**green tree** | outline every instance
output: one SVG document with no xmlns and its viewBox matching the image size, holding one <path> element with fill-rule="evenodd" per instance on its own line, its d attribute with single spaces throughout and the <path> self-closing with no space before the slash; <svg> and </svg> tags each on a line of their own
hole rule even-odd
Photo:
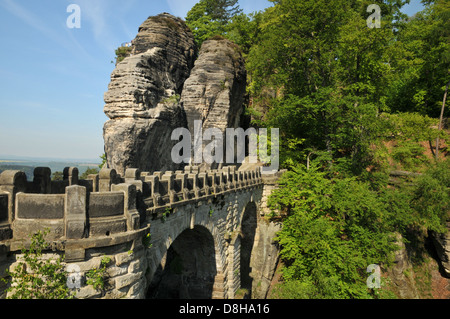
<svg viewBox="0 0 450 319">
<path fill-rule="evenodd" d="M 240 14 L 242 11 L 237 4 L 238 0 L 200 0 L 187 14 L 186 19 L 186 23 L 192 31 L 195 37 L 197 45 L 200 47 L 205 40 L 217 35 L 225 35 L 227 24 L 236 15 Z"/>
<path fill-rule="evenodd" d="M 441 232 L 447 232 L 446 222 L 449 217 L 450 172 L 447 163 L 442 163 L 432 168 L 416 180 L 413 186 L 398 188 L 387 187 L 387 181 L 375 187 L 362 176 L 352 177 L 344 177 L 336 176 L 326 169 L 321 161 L 313 160 L 309 170 L 303 165 L 295 166 L 283 176 L 279 183 L 280 188 L 274 191 L 268 200 L 271 207 L 285 217 L 277 239 L 282 248 L 280 253 L 284 266 L 282 270 L 283 282 L 277 289 L 278 297 L 287 298 L 367 298 L 394 297 L 383 290 L 380 295 L 366 288 L 367 275 L 365 271 L 368 265 L 377 264 L 387 269 L 393 260 L 393 252 L 398 248 L 393 235 L 397 232 L 411 239 L 410 229 L 420 229 Z"/>
<path fill-rule="evenodd" d="M 247 15 L 243 13 L 233 16 L 227 25 L 226 30 L 225 37 L 232 41 L 240 47 L 243 53 L 243 57 L 247 57 L 253 45 L 257 43 L 260 32 L 260 25 L 262 21 L 263 13 L 261 12 L 255 12 Z"/>
<path fill-rule="evenodd" d="M 370 145 L 379 134 L 379 114 L 387 109 L 385 85 L 390 82 L 389 45 L 394 40 L 393 23 L 385 18 L 381 29 L 371 29 L 367 27 L 367 3 L 356 3 L 352 1 L 302 1 L 286 0 L 274 1 L 275 7 L 267 9 L 262 19 L 258 43 L 252 46 L 247 63 L 251 80 L 249 89 L 254 102 L 253 106 L 265 112 L 265 126 L 281 128 L 284 141 L 296 141 L 297 150 L 283 146 L 282 151 L 301 153 L 305 162 L 308 153 L 326 151 L 330 159 L 330 165 L 334 162 L 345 167 L 352 172 L 359 172 L 365 168 L 372 159 Z M 382 6 L 386 16 L 392 16 L 398 11 L 396 4 Z M 293 157 L 282 153 L 282 158 L 290 161 Z"/>
<path fill-rule="evenodd" d="M 445 88 L 450 79 L 450 3 L 445 0 L 436 1 L 427 1 L 425 9 L 402 23 L 399 28 L 397 40 L 394 46 L 396 57 L 393 61 L 396 71 L 393 85 L 389 87 L 390 93 L 388 102 L 393 111 L 411 111 L 437 118 L 441 110 Z M 445 116 L 449 114 L 447 101 Z"/>
<path fill-rule="evenodd" d="M 271 206 L 287 215 L 277 239 L 281 247 L 281 257 L 285 266 L 282 273 L 286 287 L 280 287 L 281 297 L 338 298 L 368 298 L 375 296 L 367 289 L 365 269 L 372 264 L 388 265 L 392 260 L 392 253 L 396 248 L 393 242 L 391 231 L 396 225 L 386 223 L 390 208 L 387 201 L 380 200 L 378 192 L 371 189 L 369 184 L 354 178 L 329 178 L 329 173 L 323 171 L 321 163 L 314 160 L 309 171 L 301 164 L 284 175 L 280 182 L 280 188 L 274 192 L 270 199 Z M 403 209 L 402 215 L 406 215 L 407 211 Z"/>
</svg>

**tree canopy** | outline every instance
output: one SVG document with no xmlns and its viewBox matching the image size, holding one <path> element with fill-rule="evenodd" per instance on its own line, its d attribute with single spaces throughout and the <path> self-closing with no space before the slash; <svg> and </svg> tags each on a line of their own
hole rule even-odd
<svg viewBox="0 0 450 319">
<path fill-rule="evenodd" d="M 256 127 L 279 128 L 281 137 L 280 160 L 282 167 L 288 170 L 270 200 L 274 218 L 282 218 L 283 227 L 277 238 L 281 248 L 283 282 L 277 294 L 284 298 L 368 298 L 393 297 L 387 292 L 379 293 L 366 287 L 366 267 L 372 264 L 391 265 L 397 234 L 401 234 L 406 242 L 418 231 L 445 232 L 450 209 L 450 163 L 447 159 L 449 140 L 448 126 L 440 129 L 438 118 L 443 107 L 443 119 L 448 118 L 450 102 L 443 97 L 450 79 L 450 4 L 447 0 L 423 1 L 425 9 L 411 17 L 401 13 L 402 6 L 409 1 L 389 0 L 336 0 L 270 0 L 274 5 L 263 11 L 247 14 L 241 12 L 236 1 L 216 1 L 200 0 L 188 14 L 187 20 L 199 44 L 214 35 L 220 34 L 239 45 L 244 53 L 248 75 L 248 96 L 247 113 Z M 380 28 L 369 28 L 367 21 L 371 13 L 367 9 L 374 3 L 382 10 Z M 389 173 L 394 170 L 411 171 L 422 175 L 401 181 L 393 180 Z M 438 159 L 433 156 L 437 138 Z"/>
</svg>

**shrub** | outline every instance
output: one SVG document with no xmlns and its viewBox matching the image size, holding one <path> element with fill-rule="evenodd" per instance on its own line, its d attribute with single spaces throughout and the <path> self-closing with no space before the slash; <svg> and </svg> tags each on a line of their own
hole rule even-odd
<svg viewBox="0 0 450 319">
<path fill-rule="evenodd" d="M 55 259 L 48 259 L 43 256 L 43 251 L 49 248 L 49 244 L 45 241 L 44 237 L 48 234 L 48 230 L 43 232 L 39 231 L 31 237 L 31 244 L 28 250 L 24 248 L 21 250 L 23 255 L 17 266 L 12 271 L 6 270 L 7 274 L 11 277 L 10 282 L 10 287 L 6 290 L 9 292 L 8 299 L 71 299 L 75 296 L 71 294 L 67 286 L 67 275 L 62 264 L 63 258 L 59 257 Z M 7 284 L 9 280 L 3 279 Z"/>
</svg>

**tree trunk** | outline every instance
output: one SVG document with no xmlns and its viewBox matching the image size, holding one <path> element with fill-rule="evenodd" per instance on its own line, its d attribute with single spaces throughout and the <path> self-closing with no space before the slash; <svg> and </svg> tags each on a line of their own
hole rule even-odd
<svg viewBox="0 0 450 319">
<path fill-rule="evenodd" d="M 443 122 L 443 118 L 446 101 L 448 89 L 450 85 L 450 80 L 447 84 L 444 95 L 443 103 L 440 116 L 439 126 L 438 130 L 440 131 L 442 130 Z M 436 160 L 438 159 L 439 153 L 438 155 L 439 149 L 440 140 L 439 142 L 439 135 L 436 140 L 436 150 L 435 152 Z"/>
</svg>

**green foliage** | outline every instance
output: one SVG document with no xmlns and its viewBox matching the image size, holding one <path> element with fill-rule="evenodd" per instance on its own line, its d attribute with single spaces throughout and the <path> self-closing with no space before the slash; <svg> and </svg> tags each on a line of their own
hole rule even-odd
<svg viewBox="0 0 450 319">
<path fill-rule="evenodd" d="M 439 137 L 449 143 L 448 134 L 435 128 L 438 114 L 449 72 L 449 3 L 442 0 L 426 2 L 427 9 L 410 19 L 400 12 L 403 1 L 378 2 L 382 17 L 381 28 L 367 28 L 367 8 L 371 1 L 271 0 L 275 6 L 251 15 L 234 12 L 220 18 L 208 6 L 209 0 L 201 0 L 188 14 L 187 20 L 199 44 L 212 36 L 218 35 L 228 38 L 241 47 L 246 60 L 250 106 L 245 113 L 252 118 L 252 125 L 280 129 L 280 164 L 289 170 L 280 181 L 280 188 L 273 193 L 269 200 L 275 218 L 283 220 L 283 227 L 278 236 L 283 262 L 283 284 L 278 288 L 277 295 L 283 298 L 376 298 L 393 297 L 384 291 L 368 290 L 366 267 L 373 263 L 388 267 L 396 247 L 393 233 L 399 232 L 405 239 L 412 229 L 443 232 L 449 208 L 448 162 L 438 163 L 425 154 L 425 145 Z M 399 168 L 422 172 L 429 166 L 429 170 L 420 177 L 400 187 L 388 187 L 389 170 Z"/>
<path fill-rule="evenodd" d="M 444 231 L 449 209 L 449 189 L 450 177 L 447 163 L 443 163 L 418 179 L 417 184 L 410 189 L 389 189 L 387 185 L 375 187 L 365 179 L 360 177 L 335 177 L 318 161 L 313 161 L 309 171 L 302 164 L 285 173 L 279 183 L 281 188 L 274 191 L 269 200 L 271 207 L 285 217 L 282 229 L 276 238 L 281 247 L 281 257 L 284 261 L 283 276 L 284 284 L 278 288 L 278 295 L 284 298 L 380 298 L 374 292 L 367 289 L 365 268 L 372 264 L 380 264 L 386 267 L 392 262 L 393 252 L 397 249 L 393 236 L 394 232 L 406 233 L 409 227 L 425 227 L 429 230 Z"/>
<path fill-rule="evenodd" d="M 53 173 L 52 176 L 52 181 L 62 181 L 63 179 L 63 172 L 57 171 Z"/>
<path fill-rule="evenodd" d="M 417 179 L 413 194 L 412 205 L 419 214 L 423 226 L 430 230 L 440 233 L 444 233 L 447 231 L 446 222 L 450 217 L 450 160 L 447 159 L 430 168 L 425 174 Z"/>
<path fill-rule="evenodd" d="M 162 100 L 162 103 L 170 105 L 177 104 L 178 104 L 181 98 L 182 97 L 178 94 L 176 94 Z"/>
<path fill-rule="evenodd" d="M 162 214 L 161 220 L 164 224 L 168 216 L 172 213 L 172 209 L 168 206 L 167 206 Z"/>
<path fill-rule="evenodd" d="M 99 172 L 100 171 L 96 168 L 88 168 L 84 173 L 79 176 L 79 179 L 87 179 L 88 175 L 94 174 L 98 174 Z"/>
<path fill-rule="evenodd" d="M 418 13 L 410 19 L 402 22 L 399 27 L 397 41 L 392 45 L 395 56 L 392 61 L 396 71 L 393 75 L 394 83 L 390 86 L 389 103 L 392 109 L 396 111 L 412 111 L 438 118 L 441 109 L 445 86 L 449 79 L 450 63 L 450 2 L 443 0 L 437 0 L 427 4 L 425 10 Z M 449 102 L 447 101 L 445 116 L 449 115 Z"/>
<path fill-rule="evenodd" d="M 108 265 L 111 261 L 110 257 L 106 256 L 102 258 L 99 268 L 95 268 L 90 270 L 86 273 L 86 282 L 88 285 L 92 285 L 94 289 L 102 291 L 105 289 L 106 278 L 107 274 L 106 270 Z"/>
<path fill-rule="evenodd" d="M 145 248 L 150 248 L 152 247 L 151 240 L 151 235 L 152 234 L 148 233 L 142 238 L 142 243 Z"/>
<path fill-rule="evenodd" d="M 320 169 L 320 165 L 315 160 L 309 170 L 300 165 L 284 175 L 280 182 L 280 189 L 275 191 L 269 201 L 273 208 L 283 212 L 288 216 L 283 223 L 283 227 L 277 239 L 282 248 L 281 256 L 284 261 L 283 279 L 288 283 L 286 287 L 289 296 L 294 292 L 289 292 L 293 287 L 297 290 L 293 296 L 303 296 L 319 298 L 368 298 L 372 296 L 366 286 L 366 277 L 364 270 L 371 264 L 389 264 L 395 247 L 391 237 L 392 225 L 385 222 L 389 214 L 389 205 L 380 199 L 377 192 L 371 189 L 369 184 L 353 178 L 327 178 L 328 173 Z"/>
<path fill-rule="evenodd" d="M 412 170 L 426 162 L 426 158 L 424 154 L 424 148 L 420 145 L 416 143 L 409 141 L 405 141 L 396 145 L 392 153 L 392 157 L 397 161 L 402 164 L 402 167 L 407 170 Z"/>
<path fill-rule="evenodd" d="M 373 154 L 374 159 L 379 167 L 385 167 L 389 165 L 389 161 L 394 161 L 390 164 L 395 169 L 407 170 L 421 172 L 429 165 L 434 163 L 434 157 L 426 157 L 426 152 L 429 148 L 430 143 L 438 137 L 448 143 L 450 138 L 445 131 L 439 131 L 436 125 L 438 120 L 416 113 L 395 113 L 397 114 L 382 113 L 378 119 L 380 130 L 380 134 L 378 140 L 372 140 L 375 146 Z M 390 150 L 383 146 L 381 142 L 391 142 L 391 148 Z"/>
<path fill-rule="evenodd" d="M 100 169 L 102 169 L 105 165 L 107 162 L 107 158 L 105 153 L 103 153 L 100 157 L 100 158 L 102 161 L 100 165 L 99 166 Z"/>
<path fill-rule="evenodd" d="M 372 160 L 370 145 L 380 134 L 379 112 L 387 109 L 385 87 L 390 82 L 389 45 L 394 39 L 391 23 L 386 22 L 384 28 L 372 30 L 367 27 L 365 8 L 367 4 L 355 4 L 350 1 L 275 1 L 276 5 L 265 12 L 260 21 L 260 31 L 257 42 L 250 50 L 247 66 L 251 77 L 250 90 L 256 105 L 265 110 L 265 126 L 280 128 L 284 140 L 303 141 L 297 153 L 304 151 L 297 159 L 303 158 L 304 162 L 309 152 L 326 151 L 334 164 L 345 168 L 350 173 L 360 173 Z M 282 161 L 293 161 L 290 148 L 282 147 L 281 154 Z M 382 9 L 393 14 L 395 5 Z"/>
<path fill-rule="evenodd" d="M 386 137 L 390 136 L 402 141 L 409 140 L 416 142 L 434 140 L 438 137 L 443 138 L 447 137 L 432 126 L 437 126 L 437 120 L 426 115 L 422 115 L 418 113 L 398 113 L 394 114 L 384 113 L 382 116 L 386 126 L 386 132 L 384 133 Z"/>
<path fill-rule="evenodd" d="M 260 24 L 261 24 L 263 15 L 262 12 L 255 12 L 248 15 L 244 14 L 239 14 L 232 17 L 227 26 L 224 36 L 239 46 L 242 51 L 244 57 L 247 57 L 253 45 L 258 41 L 258 37 L 260 33 Z"/>
<path fill-rule="evenodd" d="M 247 60 L 250 81 L 249 90 L 252 97 L 254 113 L 258 113 L 259 125 L 279 128 L 284 141 L 302 141 L 294 148 L 282 145 L 280 154 L 282 166 L 287 168 L 297 161 L 305 162 L 308 154 L 326 151 L 330 159 L 329 163 L 339 171 L 351 174 L 361 174 L 365 168 L 371 165 L 376 155 L 372 146 L 386 136 L 387 125 L 384 114 L 388 115 L 394 136 L 405 139 L 408 134 L 413 141 L 435 140 L 437 131 L 430 128 L 434 120 L 424 115 L 436 115 L 430 111 L 423 112 L 415 108 L 405 108 L 399 105 L 413 105 L 410 98 L 407 103 L 398 101 L 411 94 L 401 91 L 398 86 L 410 90 L 414 78 L 419 75 L 428 88 L 419 89 L 416 98 L 431 103 L 429 90 L 434 90 L 432 102 L 437 106 L 442 100 L 449 64 L 443 57 L 444 21 L 447 6 L 440 1 L 431 5 L 433 14 L 425 15 L 424 19 L 437 19 L 428 23 L 439 29 L 438 38 L 433 44 L 436 48 L 434 65 L 425 77 L 422 68 L 413 75 L 414 64 L 425 60 L 426 51 L 414 51 L 400 40 L 408 32 L 407 25 L 416 23 L 414 19 L 407 22 L 399 12 L 400 2 L 381 3 L 383 21 L 381 29 L 369 29 L 366 22 L 368 0 L 357 3 L 350 1 L 274 1 L 275 5 L 258 17 L 256 40 L 252 41 Z M 403 142 L 395 155 L 396 159 L 409 167 L 419 164 L 425 159 L 407 160 L 418 156 L 421 147 Z M 420 111 L 422 114 L 387 114 L 393 111 Z M 430 33 L 420 35 L 422 41 L 429 43 Z M 435 8 L 441 8 L 444 13 L 438 16 Z"/>
<path fill-rule="evenodd" d="M 200 0 L 187 14 L 186 19 L 186 23 L 192 31 L 195 37 L 196 42 L 199 47 L 206 40 L 217 35 L 223 35 L 226 31 L 228 22 L 230 21 L 233 16 L 242 13 L 236 0 Z"/>
<path fill-rule="evenodd" d="M 11 277 L 10 282 L 10 286 L 7 290 L 10 294 L 7 299 L 70 299 L 74 298 L 67 286 L 67 274 L 64 269 L 63 263 L 63 257 L 53 258 L 45 258 L 44 251 L 49 249 L 49 244 L 44 240 L 49 231 L 39 231 L 31 237 L 31 243 L 29 249 L 22 248 L 22 255 L 19 260 L 18 264 L 14 267 L 13 271 L 6 270 L 6 273 Z M 2 279 L 7 283 L 9 281 Z"/>
<path fill-rule="evenodd" d="M 115 50 L 116 58 L 115 56 L 116 61 L 116 65 L 121 62 L 127 57 L 130 56 L 132 49 L 132 47 L 131 47 L 122 46 Z"/>
</svg>

